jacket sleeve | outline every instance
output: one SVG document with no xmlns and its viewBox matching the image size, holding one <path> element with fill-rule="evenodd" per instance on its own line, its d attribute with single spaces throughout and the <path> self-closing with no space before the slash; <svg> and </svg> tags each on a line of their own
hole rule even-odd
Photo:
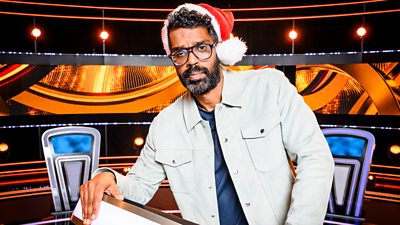
<svg viewBox="0 0 400 225">
<path fill-rule="evenodd" d="M 155 161 L 155 152 L 153 140 L 153 130 L 156 123 L 156 118 L 150 127 L 149 132 L 147 136 L 145 145 L 141 152 L 140 156 L 135 163 L 128 174 L 124 176 L 118 173 L 114 173 L 116 177 L 118 188 L 121 193 L 124 197 L 139 203 L 144 204 L 151 200 L 158 188 L 161 183 L 166 177 L 164 170 L 161 164 Z"/>
<path fill-rule="evenodd" d="M 285 224 L 290 225 L 294 224 L 315 225 L 322 224 L 326 213 L 333 178 L 334 166 L 334 162 L 328 145 L 325 138 L 320 129 L 314 114 L 304 101 L 301 95 L 298 94 L 296 88 L 286 80 L 283 76 L 279 86 L 278 103 L 281 115 L 282 127 L 282 134 L 285 148 L 293 161 L 297 163 L 296 172 L 296 177 L 291 196 L 291 203 Z"/>
</svg>

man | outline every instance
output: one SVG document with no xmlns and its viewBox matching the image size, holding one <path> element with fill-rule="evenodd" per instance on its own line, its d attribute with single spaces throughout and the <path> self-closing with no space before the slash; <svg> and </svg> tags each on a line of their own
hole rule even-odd
<svg viewBox="0 0 400 225">
<path fill-rule="evenodd" d="M 150 128 L 145 145 L 139 158 L 126 177 L 109 169 L 100 169 L 95 177 L 81 187 L 81 196 L 85 224 L 96 218 L 103 192 L 108 193 L 118 198 L 126 198 L 145 204 L 151 199 L 162 181 L 167 178 L 175 199 L 183 217 L 196 223 L 209 225 L 214 224 L 240 225 L 245 224 L 297 224 L 314 225 L 321 224 L 326 212 L 333 174 L 333 160 L 324 137 L 320 130 L 313 113 L 304 102 L 301 97 L 280 71 L 271 69 L 235 72 L 224 69 L 221 64 L 232 65 L 241 59 L 246 49 L 245 44 L 239 39 L 230 35 L 233 27 L 233 17 L 231 13 L 227 13 L 205 4 L 183 4 L 176 9 L 168 17 L 162 30 L 162 38 L 165 50 L 175 66 L 178 75 L 183 85 L 188 89 L 189 93 L 161 112 L 154 120 Z M 287 156 L 297 163 L 296 174 L 294 178 Z"/>
</svg>

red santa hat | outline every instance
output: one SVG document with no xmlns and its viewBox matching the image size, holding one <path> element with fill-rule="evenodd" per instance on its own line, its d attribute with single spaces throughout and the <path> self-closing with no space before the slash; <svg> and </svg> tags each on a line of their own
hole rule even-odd
<svg viewBox="0 0 400 225">
<path fill-rule="evenodd" d="M 184 7 L 191 11 L 193 10 L 199 13 L 208 15 L 211 19 L 211 23 L 213 27 L 217 34 L 219 42 L 216 47 L 217 56 L 221 63 L 225 65 L 233 65 L 241 60 L 245 53 L 247 49 L 246 45 L 239 37 L 234 37 L 231 33 L 233 29 L 234 19 L 232 12 L 225 12 L 218 8 L 213 7 L 207 4 L 202 3 L 197 5 L 193 4 L 186 3 L 177 7 L 172 13 L 179 11 L 180 9 Z M 168 18 L 164 23 L 161 34 L 164 49 L 168 56 L 171 52 L 169 47 L 168 24 Z"/>
</svg>

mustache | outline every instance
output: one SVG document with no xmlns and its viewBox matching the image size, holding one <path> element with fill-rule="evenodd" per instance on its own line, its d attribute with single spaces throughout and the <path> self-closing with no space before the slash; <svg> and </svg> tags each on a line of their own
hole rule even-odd
<svg viewBox="0 0 400 225">
<path fill-rule="evenodd" d="M 209 74 L 209 70 L 208 69 L 204 67 L 200 67 L 196 65 L 195 65 L 193 66 L 192 66 L 188 69 L 183 72 L 182 77 L 184 78 L 188 78 L 190 75 L 191 74 L 195 72 L 201 72 L 207 74 L 205 75 Z"/>
</svg>

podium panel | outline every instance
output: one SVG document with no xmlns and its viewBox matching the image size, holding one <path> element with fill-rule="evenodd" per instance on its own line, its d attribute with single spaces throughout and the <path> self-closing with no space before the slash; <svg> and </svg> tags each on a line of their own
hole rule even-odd
<svg viewBox="0 0 400 225">
<path fill-rule="evenodd" d="M 100 210 L 98 215 L 96 219 L 92 221 L 92 225 L 126 224 L 154 225 L 196 225 L 195 223 L 185 220 L 179 217 L 174 216 L 140 204 L 129 200 L 124 200 L 122 201 L 107 195 L 104 195 L 102 201 L 100 205 Z M 80 199 L 71 217 L 71 221 L 76 225 L 83 225 L 82 212 L 81 204 Z"/>
</svg>

